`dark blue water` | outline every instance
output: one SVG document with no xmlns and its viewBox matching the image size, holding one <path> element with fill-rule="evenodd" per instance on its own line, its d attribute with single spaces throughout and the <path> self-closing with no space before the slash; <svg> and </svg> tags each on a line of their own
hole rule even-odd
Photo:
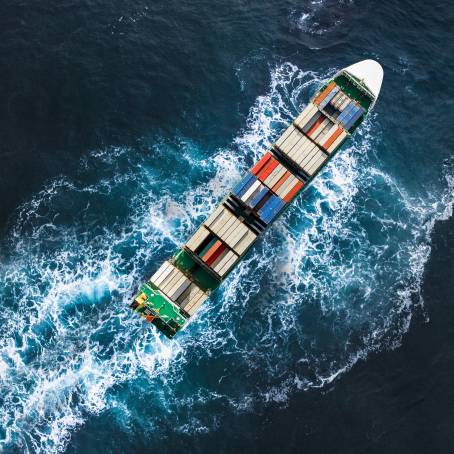
<svg viewBox="0 0 454 454">
<path fill-rule="evenodd" d="M 363 1 L 263 2 L 222 1 L 164 2 L 49 1 L 40 2 L 4 0 L 0 6 L 0 296 L 0 450 L 7 452 L 235 452 L 245 448 L 255 452 L 450 452 L 454 446 L 452 378 L 454 226 L 451 220 L 454 188 L 454 31 L 454 14 L 450 2 Z M 238 178 L 302 108 L 321 83 L 343 67 L 365 58 L 376 58 L 384 67 L 385 79 L 376 109 L 350 143 L 256 247 L 181 335 L 169 342 L 127 309 L 133 289 L 187 238 Z"/>
</svg>

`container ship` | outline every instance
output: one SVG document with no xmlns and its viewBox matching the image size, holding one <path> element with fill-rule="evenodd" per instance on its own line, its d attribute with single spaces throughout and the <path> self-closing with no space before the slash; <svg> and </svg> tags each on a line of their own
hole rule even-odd
<svg viewBox="0 0 454 454">
<path fill-rule="evenodd" d="M 373 60 L 364 60 L 341 70 L 318 91 L 300 114 L 278 139 L 250 169 L 186 243 L 173 257 L 163 263 L 147 282 L 141 285 L 130 306 L 135 312 L 154 325 L 170 339 L 181 330 L 196 313 L 215 289 L 221 284 L 259 238 L 289 205 L 310 183 L 358 127 L 375 104 L 380 91 L 383 78 L 383 70 L 380 64 Z"/>
</svg>

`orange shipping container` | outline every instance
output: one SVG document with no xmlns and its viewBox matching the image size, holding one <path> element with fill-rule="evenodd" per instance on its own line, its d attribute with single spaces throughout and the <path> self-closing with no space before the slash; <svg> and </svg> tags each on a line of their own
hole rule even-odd
<svg viewBox="0 0 454 454">
<path fill-rule="evenodd" d="M 278 161 L 273 158 L 271 158 L 268 162 L 257 175 L 259 179 L 263 182 L 271 173 L 278 165 Z"/>
<path fill-rule="evenodd" d="M 303 183 L 300 181 L 299 180 L 283 199 L 286 203 L 289 203 L 293 198 L 300 190 L 303 186 Z"/>
<path fill-rule="evenodd" d="M 338 128 L 331 136 L 323 145 L 324 148 L 327 149 L 332 145 L 335 140 L 339 137 L 342 132 L 342 128 L 338 127 Z"/>
<path fill-rule="evenodd" d="M 268 162 L 272 157 L 270 153 L 268 151 L 250 171 L 255 175 L 257 175 L 263 168 Z"/>
<path fill-rule="evenodd" d="M 218 239 L 205 254 L 204 253 L 203 259 L 206 263 L 209 260 L 222 244 L 223 243 L 219 240 Z"/>
<path fill-rule="evenodd" d="M 336 83 L 335 82 L 331 82 L 326 88 L 323 92 L 322 92 L 315 98 L 314 103 L 318 105 L 331 91 L 336 85 Z"/>
<path fill-rule="evenodd" d="M 273 186 L 272 190 L 276 193 L 278 190 L 291 174 L 289 171 L 286 171 L 286 172 L 277 183 Z"/>
</svg>

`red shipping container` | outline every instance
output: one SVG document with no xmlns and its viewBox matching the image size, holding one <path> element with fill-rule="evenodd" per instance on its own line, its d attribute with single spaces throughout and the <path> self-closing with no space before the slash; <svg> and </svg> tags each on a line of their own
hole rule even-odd
<svg viewBox="0 0 454 454">
<path fill-rule="evenodd" d="M 273 158 L 271 158 L 268 162 L 257 175 L 258 178 L 263 182 L 272 172 L 278 165 L 278 161 Z"/>
<path fill-rule="evenodd" d="M 300 181 L 298 181 L 290 191 L 284 198 L 283 200 L 288 204 L 299 191 L 303 186 L 303 183 Z"/>
<path fill-rule="evenodd" d="M 336 85 L 336 83 L 335 82 L 331 82 L 326 88 L 326 89 L 317 96 L 314 101 L 315 104 L 319 105 L 328 94 L 333 90 Z"/>
<path fill-rule="evenodd" d="M 311 135 L 326 118 L 324 115 L 320 115 L 320 116 L 316 121 L 312 127 L 308 130 L 306 134 L 309 136 L 311 136 Z"/>
<path fill-rule="evenodd" d="M 222 243 L 218 248 L 216 251 L 214 251 L 210 258 L 206 260 L 207 265 L 211 267 L 214 263 L 219 257 L 226 249 L 226 245 Z"/>
<path fill-rule="evenodd" d="M 268 151 L 250 171 L 255 175 L 257 175 L 264 166 L 265 166 L 272 156 L 271 155 Z"/>
</svg>

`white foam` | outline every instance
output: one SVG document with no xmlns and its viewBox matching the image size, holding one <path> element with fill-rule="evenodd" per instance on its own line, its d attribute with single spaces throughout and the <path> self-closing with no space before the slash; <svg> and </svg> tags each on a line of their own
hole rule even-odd
<svg viewBox="0 0 454 454">
<path fill-rule="evenodd" d="M 216 400 L 239 411 L 252 411 L 257 405 L 275 402 L 284 405 L 294 392 L 331 383 L 370 351 L 398 345 L 407 330 L 415 305 L 422 305 L 420 291 L 423 269 L 430 252 L 430 234 L 436 221 L 452 215 L 453 176 L 447 175 L 447 189 L 440 201 L 414 199 L 371 159 L 376 140 L 369 134 L 370 120 L 363 126 L 358 137 L 326 169 L 307 192 L 266 235 L 185 330 L 170 343 L 127 309 L 131 291 L 144 277 L 144 271 L 167 257 L 211 210 L 247 165 L 257 158 L 300 109 L 324 78 L 287 63 L 272 68 L 270 90 L 253 105 L 245 128 L 234 141 L 231 149 L 218 149 L 210 162 L 198 162 L 196 146 L 183 138 L 176 146 L 162 139 L 155 150 L 199 171 L 201 184 L 179 192 L 173 190 L 172 173 L 162 175 L 151 159 L 129 148 L 93 151 L 81 164 L 81 181 L 63 178 L 53 181 L 20 209 L 10 237 L 11 251 L 0 268 L 1 297 L 5 304 L 1 316 L 0 357 L 0 383 L 4 404 L 0 411 L 0 422 L 7 435 L 0 443 L 0 449 L 15 445 L 24 451 L 51 452 L 67 447 L 71 434 L 89 417 L 114 406 L 125 413 L 125 424 L 143 424 L 144 431 L 153 430 L 153 418 L 172 418 L 172 409 L 181 432 L 192 433 L 214 429 L 221 415 L 203 412 L 204 406 Z M 124 382 L 155 395 L 148 418 L 135 418 L 133 402 L 119 402 L 113 388 Z M 329 321 L 314 333 L 308 306 L 319 311 Z M 374 202 L 366 197 L 378 188 L 393 197 L 397 211 L 380 200 L 380 190 Z M 189 377 L 196 388 L 186 387 L 188 370 L 200 370 L 222 370 L 221 378 L 213 372 Z M 124 217 L 111 216 L 116 202 Z M 356 305 L 344 296 L 360 294 Z M 320 333 L 328 329 L 328 340 Z"/>
</svg>

